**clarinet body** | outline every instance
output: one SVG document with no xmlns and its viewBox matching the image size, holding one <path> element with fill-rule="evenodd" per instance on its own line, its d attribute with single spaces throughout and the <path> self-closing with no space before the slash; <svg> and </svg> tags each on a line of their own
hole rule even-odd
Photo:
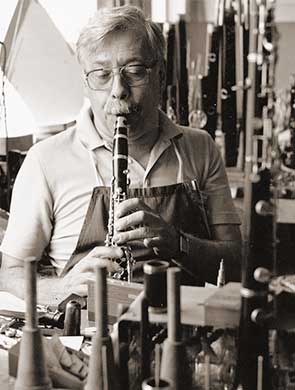
<svg viewBox="0 0 295 390">
<path fill-rule="evenodd" d="M 237 106 L 236 91 L 232 90 L 236 83 L 236 67 L 235 60 L 236 56 L 235 39 L 235 28 L 234 11 L 232 2 L 225 0 L 222 42 L 222 47 L 221 70 L 222 75 L 221 106 L 222 128 L 225 139 L 225 162 L 227 167 L 236 166 L 237 161 L 238 145 L 237 120 L 237 114 L 236 116 Z"/>
<path fill-rule="evenodd" d="M 214 140 L 217 127 L 218 114 L 217 111 L 218 79 L 219 59 L 220 44 L 221 34 L 221 29 L 219 25 L 213 26 L 208 23 L 207 30 L 207 48 L 206 65 L 206 74 L 201 80 L 202 102 L 204 111 L 207 117 L 207 121 L 204 127 L 209 133 Z"/>
<path fill-rule="evenodd" d="M 261 150 L 266 152 L 271 131 L 270 121 L 271 115 L 270 103 L 265 108 L 265 118 L 261 118 L 264 125 L 263 136 L 257 135 L 253 118 L 256 118 L 257 82 L 260 86 L 260 81 L 257 77 L 257 69 L 262 61 L 259 56 L 258 43 L 259 39 L 258 24 L 258 16 L 262 14 L 262 8 L 265 4 L 261 2 L 259 8 L 256 0 L 250 0 L 250 22 L 251 32 L 249 45 L 248 66 L 248 77 L 251 87 L 247 92 L 246 139 L 245 174 L 245 183 L 244 206 L 245 211 L 243 264 L 242 269 L 241 307 L 236 379 L 235 388 L 242 386 L 243 390 L 272 390 L 272 379 L 270 365 L 270 355 L 268 342 L 269 334 L 265 311 L 268 301 L 268 282 L 260 279 L 256 269 L 261 267 L 273 271 L 272 243 L 273 239 L 273 221 L 271 215 L 263 215 L 259 206 L 270 202 L 271 194 L 271 178 L 270 164 L 267 152 L 261 154 Z M 271 91 L 268 91 L 268 96 L 271 103 Z M 262 147 L 258 146 L 262 138 Z"/>
<path fill-rule="evenodd" d="M 108 230 L 105 242 L 106 246 L 117 246 L 113 239 L 114 237 L 114 220 L 117 207 L 121 202 L 127 198 L 128 180 L 127 176 L 128 174 L 128 134 L 127 121 L 125 116 L 117 116 L 114 132 L 113 143 L 112 174 L 109 215 L 108 226 Z M 111 276 L 115 279 L 126 280 L 131 283 L 132 279 L 132 271 L 134 260 L 129 246 L 122 246 L 122 248 L 124 255 L 118 262 L 121 268 L 122 269 Z"/>
</svg>

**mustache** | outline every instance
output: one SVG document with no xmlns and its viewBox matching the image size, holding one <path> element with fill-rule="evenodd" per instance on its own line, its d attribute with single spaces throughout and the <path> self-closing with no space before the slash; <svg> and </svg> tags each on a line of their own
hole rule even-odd
<svg viewBox="0 0 295 390">
<path fill-rule="evenodd" d="M 105 113 L 109 115 L 125 115 L 135 113 L 139 113 L 141 111 L 139 104 L 129 103 L 124 100 L 116 99 L 112 99 L 108 101 L 107 101 L 104 108 Z"/>
</svg>

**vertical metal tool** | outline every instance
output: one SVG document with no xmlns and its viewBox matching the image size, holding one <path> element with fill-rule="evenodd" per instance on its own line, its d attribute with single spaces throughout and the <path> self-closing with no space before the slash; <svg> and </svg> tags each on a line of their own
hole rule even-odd
<svg viewBox="0 0 295 390">
<path fill-rule="evenodd" d="M 106 279 L 107 275 L 107 271 L 106 267 L 97 266 L 96 269 L 95 304 L 95 312 L 96 332 L 92 339 L 92 347 L 89 366 L 89 372 L 86 385 L 84 390 L 118 390 L 118 376 L 116 373 L 112 341 L 109 335 L 108 330 L 107 296 L 107 284 Z"/>
<path fill-rule="evenodd" d="M 181 328 L 181 316 L 180 293 L 180 288 L 181 270 L 175 267 L 174 267 L 167 270 L 167 291 L 168 325 L 168 337 L 164 343 L 161 367 L 161 378 L 162 378 L 170 382 L 173 390 L 180 390 L 184 389 L 188 390 L 192 389 L 192 381 L 185 346 L 182 341 Z"/>
<path fill-rule="evenodd" d="M 23 329 L 23 334 L 21 342 L 16 383 L 15 384 L 15 390 L 51 390 L 52 386 L 47 369 L 41 332 L 38 326 L 38 317 L 36 308 L 37 302 L 36 284 L 37 264 L 36 258 L 26 258 L 24 263 L 25 273 L 25 303 L 26 301 L 25 325 Z"/>
</svg>

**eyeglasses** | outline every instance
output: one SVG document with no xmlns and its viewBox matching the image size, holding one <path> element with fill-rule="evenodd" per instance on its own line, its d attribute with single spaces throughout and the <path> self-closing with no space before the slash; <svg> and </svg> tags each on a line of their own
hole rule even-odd
<svg viewBox="0 0 295 390">
<path fill-rule="evenodd" d="M 113 77 L 115 73 L 119 73 L 123 80 L 131 87 L 140 86 L 148 84 L 149 80 L 149 75 L 152 69 L 156 64 L 156 62 L 149 67 L 142 64 L 128 64 L 124 66 L 120 67 L 109 68 L 103 68 L 95 69 L 85 73 L 85 77 L 88 87 L 93 90 L 106 90 L 110 88 L 112 84 Z"/>
</svg>

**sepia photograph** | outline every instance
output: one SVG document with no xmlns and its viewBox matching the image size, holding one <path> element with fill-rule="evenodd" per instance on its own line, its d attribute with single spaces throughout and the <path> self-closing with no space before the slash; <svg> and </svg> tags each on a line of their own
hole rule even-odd
<svg viewBox="0 0 295 390">
<path fill-rule="evenodd" d="M 0 6 L 0 390 L 295 390 L 295 0 L 2 0 Z"/>
</svg>

